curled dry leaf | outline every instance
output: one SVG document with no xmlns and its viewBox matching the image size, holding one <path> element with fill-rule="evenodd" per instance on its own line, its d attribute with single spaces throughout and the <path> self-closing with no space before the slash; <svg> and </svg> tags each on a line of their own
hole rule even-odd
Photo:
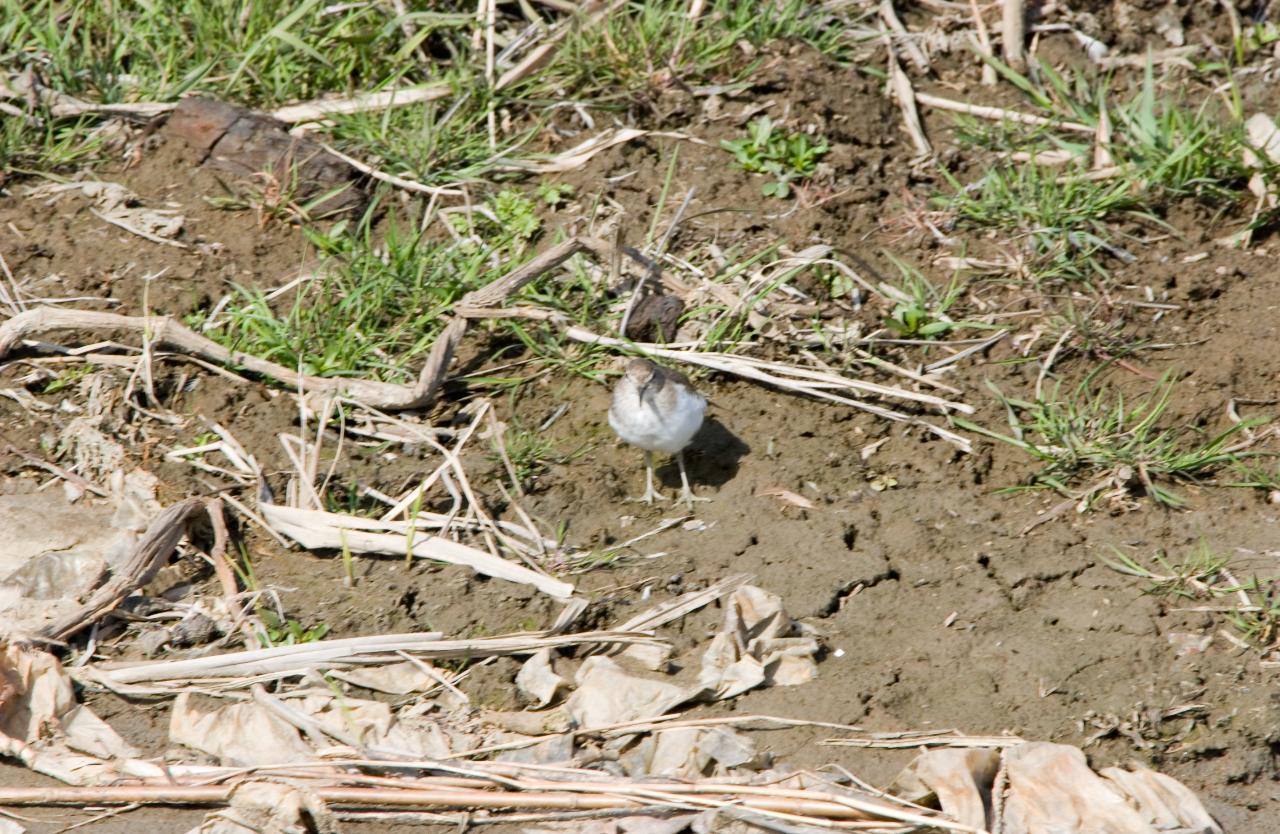
<svg viewBox="0 0 1280 834">
<path fill-rule="evenodd" d="M 1269 115 L 1257 112 L 1246 121 L 1245 126 L 1249 142 L 1243 152 L 1243 160 L 1246 166 L 1257 169 L 1264 169 L 1267 165 L 1280 163 L 1280 129 Z M 1265 201 L 1269 207 L 1275 208 L 1277 202 L 1277 197 L 1272 188 L 1273 184 L 1267 181 L 1262 170 L 1258 170 L 1250 179 L 1248 187 L 1259 199 Z"/>
<path fill-rule="evenodd" d="M 37 197 L 71 191 L 78 192 L 93 203 L 93 212 L 104 220 L 154 242 L 185 247 L 174 240 L 181 231 L 186 219 L 176 211 L 164 209 L 153 209 L 143 206 L 137 195 L 118 183 L 99 181 L 86 181 L 41 186 L 31 191 L 30 196 Z"/>
<path fill-rule="evenodd" d="M 125 475 L 117 471 L 108 500 L 96 503 L 80 501 L 72 505 L 63 495 L 49 492 L 0 496 L 0 530 L 7 530 L 5 546 L 0 549 L 0 637 L 31 635 L 81 608 L 80 599 L 101 583 L 103 576 L 126 562 L 133 546 L 160 508 L 155 499 L 155 479 L 140 469 Z"/>
<path fill-rule="evenodd" d="M 346 670 L 332 670 L 326 673 L 330 676 L 369 690 L 396 695 L 406 695 L 411 693 L 428 691 L 441 685 L 439 679 L 430 675 L 423 667 L 432 668 L 423 661 L 405 662 L 380 666 L 358 667 Z"/>
<path fill-rule="evenodd" d="M 629 775 L 637 777 L 641 776 L 692 779 L 710 774 L 725 775 L 730 769 L 753 766 L 757 761 L 758 757 L 754 742 L 746 736 L 728 727 L 679 727 L 646 736 L 623 756 L 620 763 Z"/>
<path fill-rule="evenodd" d="M 561 688 L 567 686 L 567 681 L 554 672 L 551 663 L 551 653 L 549 649 L 544 649 L 532 655 L 522 666 L 516 677 L 516 684 L 521 694 L 540 707 L 546 706 L 553 701 Z"/>
<path fill-rule="evenodd" d="M 780 596 L 750 585 L 743 585 L 730 596 L 726 605 L 724 625 L 704 654 L 699 683 L 713 699 L 730 698 L 761 685 L 796 685 L 812 679 L 818 673 L 814 656 L 819 648 L 816 638 L 807 633 L 784 611 Z"/>
<path fill-rule="evenodd" d="M 1084 753 L 1072 746 L 1039 742 L 1012 747 L 1004 753 L 1009 792 L 1004 805 L 1003 830 L 1009 834 L 1155 834 L 1159 831 L 1192 831 L 1201 834 L 1221 834 L 1221 830 L 1193 796 L 1177 796 L 1172 805 L 1162 803 L 1157 808 L 1141 804 L 1155 796 L 1163 798 L 1166 794 L 1140 775 L 1122 782 L 1104 779 L 1089 769 Z M 1152 825 L 1157 820 L 1174 822 L 1173 827 Z M 1136 791 L 1132 795 L 1124 787 L 1131 783 Z M 1178 800 L 1189 799 L 1188 803 L 1179 806 Z"/>
<path fill-rule="evenodd" d="M 303 740 L 296 728 L 256 703 L 234 703 L 207 713 L 192 705 L 190 693 L 183 692 L 174 701 L 171 712 L 169 734 L 171 741 L 215 757 L 222 765 L 241 766 L 257 766 L 306 761 L 314 757 L 312 750 Z"/>
<path fill-rule="evenodd" d="M 804 509 L 815 509 L 816 505 L 810 500 L 790 490 L 780 487 L 771 487 L 759 489 L 756 493 L 756 497 L 774 497 L 778 498 L 785 503 Z"/>
<path fill-rule="evenodd" d="M 596 655 L 587 659 L 579 669 L 576 678 L 577 688 L 567 700 L 565 708 L 578 727 L 587 729 L 658 717 L 665 714 L 694 695 L 694 691 L 665 681 L 648 679 L 629 674 L 610 658 Z"/>
<path fill-rule="evenodd" d="M 1128 770 L 1114 767 L 1101 770 L 1100 774 L 1112 783 L 1113 787 L 1121 793 L 1157 831 L 1191 831 L 1203 834 L 1220 834 L 1221 829 L 1208 813 L 1198 799 L 1186 786 L 1166 775 L 1153 771 L 1138 763 L 1131 763 Z"/>
<path fill-rule="evenodd" d="M 889 441 L 890 437 L 887 436 L 880 439 L 864 445 L 860 450 L 860 458 L 865 464 L 873 455 L 877 453 L 882 446 Z"/>
<path fill-rule="evenodd" d="M 937 804 L 947 814 L 960 823 L 978 829 L 986 828 L 985 796 L 990 792 L 1000 760 L 998 751 L 990 748 L 968 749 L 945 748 L 925 751 L 918 756 L 895 779 L 889 791 L 914 803 L 929 805 Z"/>
<path fill-rule="evenodd" d="M 1221 834 L 1221 830 L 1192 792 L 1176 780 L 1135 764 L 1128 770 L 1109 768 L 1096 775 L 1088 766 L 1084 755 L 1077 747 L 1043 742 L 1026 742 L 1007 747 L 1004 756 L 1005 789 L 992 788 L 1001 759 L 996 749 L 937 749 L 920 754 L 896 777 L 889 791 L 917 804 L 937 805 L 951 818 L 974 829 L 1003 831 L 1007 834 L 1156 834 L 1175 831 L 1184 834 Z M 1000 818 L 990 820 L 989 811 Z"/>
<path fill-rule="evenodd" d="M 160 768 L 137 759 L 139 753 L 87 707 L 76 704 L 71 682 L 60 662 L 51 654 L 9 642 L 0 653 L 0 755 L 17 759 L 30 768 L 70 784 L 81 785 L 109 784 L 128 776 L 157 778 L 163 774 Z"/>
</svg>

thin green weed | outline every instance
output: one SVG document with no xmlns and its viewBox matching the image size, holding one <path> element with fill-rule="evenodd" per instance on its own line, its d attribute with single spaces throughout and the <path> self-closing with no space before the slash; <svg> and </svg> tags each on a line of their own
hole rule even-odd
<svg viewBox="0 0 1280 834">
<path fill-rule="evenodd" d="M 0 172 L 33 174 L 64 169 L 96 160 L 102 155 L 104 144 L 101 133 L 94 131 L 96 121 L 90 117 L 66 118 L 54 118 L 46 114 L 29 119 L 7 116 L 0 120 Z"/>
<path fill-rule="evenodd" d="M 46 382 L 41 391 L 42 394 L 54 394 L 76 386 L 83 380 L 94 373 L 95 368 L 92 364 L 87 363 L 80 365 L 75 365 L 67 368 L 58 373 L 55 377 Z"/>
<path fill-rule="evenodd" d="M 705 83 L 716 76 L 730 75 L 730 83 L 749 77 L 759 61 L 747 60 L 728 72 L 737 59 L 743 44 L 758 48 L 783 40 L 802 41 L 821 53 L 838 59 L 846 56 L 853 43 L 850 32 L 855 22 L 867 16 L 867 10 L 851 7 L 836 11 L 805 0 L 711 0 L 698 20 L 689 20 L 687 3 L 677 0 L 636 1 L 609 15 L 600 25 L 581 27 L 566 39 L 553 66 L 549 67 L 536 87 L 542 91 L 554 88 L 605 107 L 650 102 L 655 91 L 675 81 L 685 85 Z"/>
<path fill-rule="evenodd" d="M 516 92 L 491 93 L 484 85 L 483 77 L 464 67 L 448 73 L 439 83 L 448 83 L 452 91 L 447 98 L 412 107 L 389 108 L 382 111 L 335 115 L 329 133 L 335 146 L 388 173 L 427 185 L 440 186 L 487 181 L 504 175 L 505 167 L 517 164 L 521 148 L 541 130 L 546 115 Z M 521 119 L 513 119 L 510 129 L 494 136 L 498 146 L 490 146 L 487 121 L 490 110 L 506 108 L 525 114 Z"/>
<path fill-rule="evenodd" d="M 1249 438 L 1232 445 L 1234 438 L 1259 422 L 1245 420 L 1213 435 L 1193 426 L 1164 427 L 1160 424 L 1173 395 L 1174 381 L 1166 375 L 1149 394 L 1132 400 L 1087 380 L 1065 396 L 1059 396 L 1059 385 L 1046 400 L 1028 401 L 1010 398 L 991 386 L 1007 410 L 1009 434 L 993 431 L 958 417 L 956 421 L 962 427 L 1023 450 L 1042 464 L 1032 479 L 1031 488 L 1049 488 L 1087 505 L 1107 488 L 1139 489 L 1161 506 L 1181 507 L 1186 501 L 1165 485 L 1170 482 L 1190 482 L 1249 456 Z"/>
<path fill-rule="evenodd" d="M 1157 551 L 1152 558 L 1153 566 L 1145 565 L 1135 557 L 1113 547 L 1114 559 L 1103 558 L 1104 563 L 1117 572 L 1147 580 L 1150 584 L 1143 593 L 1179 601 L 1208 603 L 1193 608 L 1197 613 L 1206 612 L 1217 613 L 1230 623 L 1249 645 L 1265 652 L 1274 647 L 1280 634 L 1280 576 L 1261 577 L 1254 575 L 1242 580 L 1237 578 L 1238 568 L 1233 568 L 1231 558 L 1216 552 L 1202 540 L 1183 560 L 1176 560 L 1164 551 Z"/>
<path fill-rule="evenodd" d="M 935 198 L 935 205 L 954 213 L 963 225 L 998 230 L 1021 240 L 1028 256 L 1027 269 L 1040 282 L 1055 279 L 1085 281 L 1108 276 L 1105 257 L 1112 254 L 1131 261 L 1132 257 L 1109 241 L 1115 234 L 1107 223 L 1122 214 L 1159 222 L 1134 195 L 1127 180 L 1095 181 L 1080 177 L 1059 178 L 1053 170 L 1032 164 L 995 166 L 973 186 L 963 186 L 947 172 L 942 172 L 953 188 L 953 193 Z"/>
<path fill-rule="evenodd" d="M 912 339 L 931 339 L 943 337 L 958 329 L 973 328 L 990 329 L 990 325 L 967 321 L 954 321 L 947 313 L 963 295 L 965 287 L 959 276 L 955 274 L 941 289 L 929 281 L 917 268 L 886 253 L 898 269 L 901 277 L 898 285 L 882 283 L 880 289 L 895 305 L 883 323 L 901 338 Z"/>
<path fill-rule="evenodd" d="M 509 235 L 478 246 L 471 240 L 444 245 L 432 243 L 393 221 L 377 234 L 367 222 L 355 230 L 326 234 L 310 229 L 305 230 L 321 256 L 321 267 L 285 300 L 271 298 L 263 289 L 240 287 L 235 289 L 235 299 L 215 322 L 203 322 L 198 315 L 191 323 L 229 347 L 320 376 L 353 376 L 403 382 L 411 376 L 406 364 L 425 353 L 443 327 L 446 312 L 462 295 L 500 276 L 491 259 L 515 258 L 515 238 Z"/>
<path fill-rule="evenodd" d="M 508 424 L 500 440 L 492 438 L 489 459 L 492 463 L 505 465 L 509 462 L 511 475 L 520 493 L 526 493 L 533 489 L 539 477 L 547 472 L 551 466 L 568 464 L 584 455 L 590 448 L 590 444 L 583 444 L 569 453 L 563 452 L 539 430 L 516 419 Z"/>
<path fill-rule="evenodd" d="M 320 266 L 288 293 L 274 293 L 262 288 L 235 287 L 232 301 L 211 320 L 205 310 L 189 317 L 187 322 L 228 347 L 319 376 L 350 376 L 405 383 L 412 377 L 412 365 L 425 354 L 443 328 L 449 310 L 466 293 L 483 287 L 533 256 L 533 243 L 542 233 L 534 196 L 509 188 L 467 214 L 457 212 L 445 216 L 459 237 L 446 243 L 435 240 L 392 218 L 376 228 L 369 217 L 352 227 L 339 223 L 326 232 L 308 225 L 303 230 L 320 256 Z M 598 347 L 567 344 L 555 326 L 513 318 L 483 324 L 493 338 L 493 360 L 498 361 L 506 350 L 526 348 L 542 359 L 539 374 L 553 366 L 592 376 Z M 529 284 L 511 300 L 546 307 L 579 324 L 595 326 L 606 313 L 610 301 L 584 268 L 570 263 L 567 274 Z M 511 385 L 528 378 L 512 377 Z"/>
<path fill-rule="evenodd" d="M 1038 280 L 1088 281 L 1107 278 L 1107 260 L 1131 261 L 1133 257 L 1118 245 L 1117 222 L 1133 218 L 1172 232 L 1161 216 L 1173 199 L 1193 198 L 1220 209 L 1243 197 L 1247 174 L 1242 161 L 1243 130 L 1237 111 L 1224 112 L 1212 101 L 1190 109 L 1177 96 L 1161 94 L 1152 66 L 1145 67 L 1141 88 L 1129 101 L 1113 103 L 1109 79 L 1078 70 L 1063 75 L 1040 61 L 1029 74 L 1018 73 L 993 58 L 989 62 L 1045 116 L 1057 123 L 1072 121 L 1097 131 L 1104 122 L 1110 124 L 1111 142 L 1105 146 L 1113 166 L 1106 177 L 1085 169 L 1093 160 L 1094 145 L 1079 132 L 1047 126 L 981 125 L 961 117 L 957 136 L 965 146 L 986 148 L 1000 157 L 976 182 L 965 186 L 944 169 L 951 192 L 935 197 L 935 204 L 954 213 L 962 225 L 996 230 L 1022 240 L 1028 253 L 1027 272 Z M 1035 158 L 1048 152 L 1073 160 L 1063 167 L 1008 160 L 1016 152 Z"/>
<path fill-rule="evenodd" d="M 254 632 L 261 647 L 266 648 L 283 645 L 291 645 L 322 640 L 331 629 L 325 622 L 306 627 L 298 620 L 288 616 L 281 605 L 277 594 L 261 586 L 247 547 L 242 541 L 238 546 L 238 558 L 230 560 L 230 565 L 246 591 L 254 594 L 254 611 L 255 615 Z M 275 605 L 267 605 L 268 600 Z"/>
</svg>

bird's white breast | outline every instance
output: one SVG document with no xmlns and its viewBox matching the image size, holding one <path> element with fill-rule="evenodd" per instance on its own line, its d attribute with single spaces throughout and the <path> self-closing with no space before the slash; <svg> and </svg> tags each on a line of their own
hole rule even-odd
<svg viewBox="0 0 1280 834">
<path fill-rule="evenodd" d="M 682 386 L 675 386 L 674 406 L 660 411 L 651 400 L 641 401 L 635 386 L 622 386 L 615 393 L 609 412 L 609 424 L 623 440 L 642 449 L 673 454 L 685 448 L 701 426 L 707 401 L 701 395 Z"/>
</svg>

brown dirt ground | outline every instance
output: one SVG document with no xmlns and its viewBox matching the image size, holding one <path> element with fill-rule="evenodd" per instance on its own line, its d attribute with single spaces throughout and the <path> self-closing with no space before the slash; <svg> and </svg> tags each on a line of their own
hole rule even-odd
<svg viewBox="0 0 1280 834">
<path fill-rule="evenodd" d="M 1206 614 L 1179 613 L 1103 563 L 1114 545 L 1139 553 L 1185 552 L 1203 539 L 1261 575 L 1278 573 L 1274 543 L 1280 510 L 1249 491 L 1183 485 L 1189 509 L 1168 512 L 1145 501 L 1131 511 L 1071 513 L 1020 538 L 1018 530 L 1055 500 L 1038 493 L 992 494 L 1026 479 L 1032 463 L 1012 449 L 982 443 L 967 457 L 940 440 L 846 409 L 705 375 L 695 381 L 714 401 L 710 419 L 689 455 L 691 479 L 712 502 L 696 506 L 703 531 L 675 529 L 646 540 L 642 552 L 667 554 L 577 576 L 599 623 L 616 622 L 638 608 L 640 587 L 659 600 L 740 571 L 783 597 L 790 613 L 822 631 L 828 649 L 817 682 L 750 693 L 726 708 L 854 724 L 873 732 L 950 727 L 972 734 L 1010 733 L 1082 745 L 1098 731 L 1086 716 L 1126 723 L 1132 734 L 1109 734 L 1085 748 L 1095 766 L 1141 760 L 1188 783 L 1231 833 L 1264 834 L 1280 819 L 1280 701 L 1274 675 L 1220 638 L 1204 653 L 1179 657 L 1168 639 L 1173 631 L 1214 632 L 1223 624 Z M 652 126 L 692 129 L 712 145 L 681 144 L 676 182 L 698 190 L 674 249 L 786 239 L 793 248 L 825 241 L 883 267 L 882 247 L 927 264 L 931 245 L 901 230 L 905 194 L 928 195 L 933 177 L 911 172 L 896 113 L 872 78 L 794 52 L 777 54 L 750 95 L 712 105 L 675 90 L 658 100 Z M 0 250 L 30 295 L 96 297 L 98 309 L 143 310 L 142 274 L 168 268 L 145 296 L 150 309 L 181 315 L 212 303 L 234 282 L 276 287 L 306 265 L 310 252 L 296 230 L 204 204 L 220 188 L 173 143 L 161 143 L 134 168 L 106 167 L 99 176 L 128 185 L 150 205 L 177 203 L 188 218 L 188 251 L 153 245 L 100 222 L 74 197 L 48 204 L 12 194 L 0 200 Z M 1148 373 L 1176 369 L 1182 381 L 1173 416 L 1221 426 L 1228 399 L 1275 403 L 1280 357 L 1275 351 L 1280 272 L 1265 248 L 1244 254 L 1212 245 L 1214 229 L 1192 229 L 1188 237 L 1137 248 L 1138 262 L 1117 270 L 1117 283 L 1145 287 L 1183 307 L 1157 322 L 1129 317 L 1130 333 L 1184 345 L 1136 359 Z M 548 625 L 557 610 L 542 597 L 450 567 L 404 566 L 396 559 L 361 561 L 355 590 L 343 588 L 341 562 L 331 556 L 283 551 L 248 528 L 248 544 L 260 579 L 281 589 L 290 612 L 342 635 L 420 629 L 475 636 Z M 621 502 L 641 484 L 640 454 L 616 443 L 605 421 L 608 389 L 577 378 L 550 378 L 497 401 L 500 417 L 538 423 L 563 403 L 570 407 L 546 434 L 563 451 L 588 451 L 540 476 L 526 506 L 541 521 L 567 524 L 569 542 L 597 549 L 633 536 L 674 512 Z M 274 435 L 297 426 L 293 398 L 255 382 L 235 382 L 171 360 L 157 376 L 164 407 L 190 418 L 183 427 L 139 426 L 123 405 L 113 413 L 119 435 L 133 439 L 133 460 L 162 478 L 165 502 L 220 485 L 162 457 L 159 445 L 182 444 L 199 431 L 196 414 L 226 424 L 272 474 L 288 470 Z M 730 169 L 714 141 L 740 133 L 742 106 L 760 101 L 833 139 L 832 180 L 784 209 L 759 197 L 759 182 Z M 625 206 L 637 229 L 647 226 L 674 144 L 668 139 L 616 147 L 568 177 L 584 201 L 603 193 Z M 873 783 L 885 783 L 913 754 L 820 747 L 821 731 L 762 734 L 760 743 L 796 767 L 837 761 Z M 987 426 L 1004 422 L 983 384 L 988 378 L 1007 391 L 1028 391 L 1036 372 L 1002 345 L 952 376 Z M 425 457 L 354 450 L 339 462 L 336 476 L 394 493 L 425 466 Z M 94 708 L 152 755 L 163 755 L 167 708 L 96 697 Z M 0 432 L 34 455 L 69 416 L 59 411 L 27 412 L 0 398 Z M 165 811 L 94 822 L 89 831 L 185 830 L 200 812 Z M 468 690 L 486 706 L 512 707 L 513 661 L 481 669 Z M 722 615 L 711 608 L 688 617 L 671 635 L 682 652 L 704 643 Z M 45 478 L 0 452 L 8 492 L 26 490 Z M 793 490 L 817 505 L 805 511 L 760 494 L 773 486 Z M 467 462 L 479 486 L 500 472 L 479 450 Z M 20 359 L 0 368 L 0 386 L 12 386 L 33 368 Z M 55 831 L 74 817 L 43 809 L 33 831 Z M 1077 356 L 1057 368 L 1070 381 L 1094 366 Z M 5 767 L 0 783 L 41 783 L 25 771 Z M 1112 382 L 1140 390 L 1149 382 L 1117 369 Z M 891 476 L 897 485 L 879 492 L 869 486 L 875 476 Z M 865 462 L 859 449 L 886 436 L 889 440 Z M 932 136 L 945 136 L 946 118 L 929 116 Z M 1201 707 L 1166 721 L 1162 711 L 1190 704 Z M 442 421 L 458 407 L 456 399 L 437 409 Z M 668 489 L 676 474 L 670 464 L 660 471 Z M 1208 258 L 1184 265 L 1182 256 L 1204 251 Z M 72 392 L 39 397 L 54 406 Z M 604 178 L 638 171 L 614 186 Z M 123 372 L 102 369 L 118 386 Z"/>
</svg>

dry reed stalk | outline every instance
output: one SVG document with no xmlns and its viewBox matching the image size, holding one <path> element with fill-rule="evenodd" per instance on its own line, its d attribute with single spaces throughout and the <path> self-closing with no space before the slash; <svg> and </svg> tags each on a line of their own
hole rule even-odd
<svg viewBox="0 0 1280 834">
<path fill-rule="evenodd" d="M 559 173 L 577 169 L 601 152 L 615 146 L 646 136 L 675 139 L 702 144 L 709 144 L 691 134 L 669 131 L 653 131 L 634 128 L 608 128 L 603 131 L 558 154 L 537 161 L 512 159 L 504 159 L 501 165 L 505 170 L 536 173 Z"/>
<path fill-rule="evenodd" d="M 915 147 L 917 159 L 932 157 L 933 150 L 925 134 L 916 105 L 916 94 L 906 73 L 901 69 L 891 47 L 888 51 L 888 69 L 891 88 L 903 114 L 905 128 Z"/>
<path fill-rule="evenodd" d="M 975 24 L 977 48 L 981 55 L 988 57 L 995 57 L 986 23 L 982 11 L 979 7 L 977 0 L 969 0 L 971 15 Z M 997 74 L 995 68 L 987 61 L 983 61 L 982 84 L 986 86 L 994 86 L 997 81 Z"/>
<path fill-rule="evenodd" d="M 1096 171 L 1115 168 L 1114 159 L 1111 152 L 1112 136 L 1112 125 L 1108 109 L 1104 102 L 1100 108 L 1098 124 L 1094 136 L 1093 159 L 1092 169 Z"/>
<path fill-rule="evenodd" d="M 169 112 L 176 107 L 176 103 L 142 102 L 123 104 L 104 104 L 85 101 L 45 86 L 25 75 L 9 77 L 8 81 L 0 80 L 0 99 L 33 99 L 48 109 L 49 114 L 57 118 L 69 118 L 89 114 L 110 115 L 146 121 Z"/>
<path fill-rule="evenodd" d="M 177 660 L 114 664 L 90 664 L 76 669 L 76 676 L 108 685 L 127 685 L 188 680 L 234 679 L 249 676 L 292 676 L 311 669 L 340 668 L 377 662 L 397 662 L 401 652 L 428 659 L 476 658 L 530 654 L 542 649 L 618 642 L 643 644 L 656 642 L 650 635 L 633 632 L 593 631 L 566 635 L 517 634 L 499 637 L 468 640 L 445 640 L 439 632 L 380 635 L 320 641 Z M 243 685 L 248 686 L 260 680 L 244 680 Z"/>
<path fill-rule="evenodd" d="M 948 730 L 938 731 L 917 731 L 897 733 L 879 733 L 861 737 L 834 738 L 823 740 L 821 744 L 829 746 L 841 746 L 861 748 L 894 749 L 913 749 L 936 746 L 966 748 L 1001 748 L 1014 746 L 1025 743 L 1025 739 L 1015 736 L 967 736 Z"/>
<path fill-rule="evenodd" d="M 404 787 L 358 787 L 317 784 L 306 788 L 327 805 L 338 809 L 367 807 L 550 810 L 661 809 L 740 809 L 824 827 L 831 821 L 874 821 L 931 827 L 968 834 L 980 834 L 979 830 L 935 815 L 928 815 L 842 793 L 813 789 L 799 790 L 711 781 L 685 782 L 637 782 L 615 779 L 588 782 L 517 780 L 515 789 L 466 788 L 444 784 L 428 788 L 428 780 L 404 780 Z M 14 806 L 87 805 L 220 805 L 228 802 L 235 785 L 180 786 L 176 785 L 141 785 L 82 788 L 0 788 L 0 805 Z"/>
<path fill-rule="evenodd" d="M 234 571 L 226 556 L 227 545 L 230 540 L 221 499 L 215 498 L 208 500 L 206 507 L 214 534 L 214 540 L 209 552 L 208 557 L 223 593 L 224 600 L 235 627 L 239 629 L 243 637 L 250 643 L 255 640 L 255 633 L 249 621 L 249 612 L 241 605 Z"/>
<path fill-rule="evenodd" d="M 1061 121 L 991 106 L 976 105 L 952 100 L 930 94 L 917 92 L 914 96 L 918 102 L 928 106 L 997 121 L 1006 120 L 1029 125 L 1051 127 L 1093 135 L 1096 128 L 1080 123 L 1067 121 Z"/>
<path fill-rule="evenodd" d="M 261 502 L 258 509 L 265 521 L 277 532 L 310 549 L 346 550 L 352 553 L 375 553 L 403 557 L 409 552 L 415 557 L 435 560 L 468 567 L 488 576 L 531 586 L 557 599 L 566 599 L 574 594 L 574 586 L 498 556 L 496 541 L 491 540 L 489 552 L 434 535 L 418 535 L 416 525 L 380 521 L 352 516 Z M 479 516 L 482 533 L 496 538 L 504 538 L 492 520 L 482 511 L 474 494 L 464 482 L 463 488 L 472 509 Z"/>
<path fill-rule="evenodd" d="M 675 729 L 699 727 L 732 726 L 753 729 L 778 729 L 801 726 L 856 732 L 862 729 L 855 726 L 755 714 L 699 719 L 684 719 L 682 711 L 652 718 L 639 719 L 577 731 L 576 736 L 607 738 L 647 732 L 660 732 Z M 477 748 L 445 757 L 446 759 L 465 758 L 530 747 L 556 737 L 560 734 L 548 734 Z M 489 768 L 528 768 L 528 764 L 516 765 L 492 762 L 473 762 L 474 766 Z M 760 728 L 759 724 L 772 725 Z"/>
<path fill-rule="evenodd" d="M 919 47 L 897 15 L 892 0 L 881 0 L 879 7 L 880 16 L 893 35 L 889 40 L 890 52 L 895 45 L 900 45 L 903 51 L 920 72 L 927 73 L 930 69 L 930 62 L 923 50 Z"/>
<path fill-rule="evenodd" d="M 424 103 L 448 97 L 453 93 L 449 84 L 425 84 L 396 88 L 341 98 L 319 99 L 279 108 L 269 113 L 274 119 L 291 124 L 295 123 L 320 120 L 335 115 L 342 115 Z"/>
<path fill-rule="evenodd" d="M 1026 33 L 1026 17 L 1025 0 L 1002 0 L 1002 48 L 1006 64 L 1016 71 L 1023 72 L 1026 68 L 1026 61 L 1024 44 Z"/>
<path fill-rule="evenodd" d="M 703 590 L 689 592 L 638 614 L 617 627 L 617 630 L 626 632 L 639 631 L 650 631 L 699 609 L 733 592 L 753 578 L 750 574 L 739 574 L 724 578 Z"/>
<path fill-rule="evenodd" d="M 1007 330 L 1001 330 L 991 336 L 967 347 L 946 358 L 924 366 L 924 370 L 929 373 L 936 372 L 959 361 L 973 354 L 978 353 L 987 349 L 1008 336 L 1011 331 Z"/>
<path fill-rule="evenodd" d="M 373 178 L 395 186 L 402 189 L 430 195 L 434 197 L 443 196 L 463 196 L 463 191 L 453 188 L 428 186 L 417 182 L 383 172 L 340 151 L 325 143 L 320 143 L 326 152 L 341 160 L 353 168 Z"/>
<path fill-rule="evenodd" d="M 551 0 L 545 4 L 573 15 L 557 23 L 544 42 L 533 49 L 518 63 L 502 74 L 497 80 L 494 89 L 499 91 L 522 80 L 535 72 L 551 59 L 563 39 L 577 26 L 596 26 L 616 9 L 625 4 L 626 0 L 611 0 L 607 3 L 597 0 L 588 0 L 579 6 L 572 4 L 562 4 L 557 0 Z"/>
<path fill-rule="evenodd" d="M 495 40 L 496 18 L 496 0 L 479 0 L 478 18 L 483 22 L 485 51 L 484 75 L 486 86 L 490 89 L 494 89 L 495 77 Z M 487 107 L 486 120 L 490 153 L 497 152 L 497 133 L 496 112 L 494 103 L 491 98 Z"/>
</svg>

